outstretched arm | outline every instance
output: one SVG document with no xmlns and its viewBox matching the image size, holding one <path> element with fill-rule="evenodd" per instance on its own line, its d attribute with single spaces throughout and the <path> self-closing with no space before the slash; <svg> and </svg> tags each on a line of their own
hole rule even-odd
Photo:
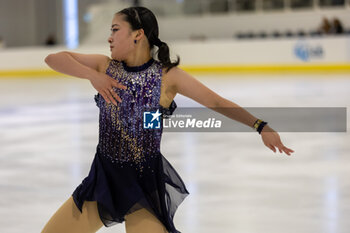
<svg viewBox="0 0 350 233">
<path fill-rule="evenodd" d="M 257 118 L 241 107 L 237 104 L 222 97 L 211 90 L 192 76 L 178 67 L 174 67 L 166 74 L 168 80 L 170 84 L 173 88 L 175 92 L 183 95 L 190 98 L 199 103 L 230 118 L 246 125 L 253 128 L 253 125 L 258 118 Z M 283 145 L 277 132 L 276 132 L 266 124 L 261 133 L 262 139 L 264 144 L 273 151 L 276 152 L 275 146 L 279 149 L 280 153 L 284 152 L 288 155 L 294 151 L 288 148 Z"/>
</svg>

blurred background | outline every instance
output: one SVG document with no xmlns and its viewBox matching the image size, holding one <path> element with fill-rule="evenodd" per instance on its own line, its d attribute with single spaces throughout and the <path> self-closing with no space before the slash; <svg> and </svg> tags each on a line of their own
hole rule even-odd
<svg viewBox="0 0 350 233">
<path fill-rule="evenodd" d="M 107 42 L 114 13 L 127 7 L 139 5 L 151 9 L 157 17 L 160 30 L 159 38 L 170 46 L 171 57 L 180 56 L 180 66 L 215 92 L 243 107 L 350 107 L 350 0 L 137 0 L 0 0 L 0 233 L 40 232 L 46 222 L 88 174 L 98 141 L 98 109 L 93 101 L 96 91 L 88 80 L 63 75 L 53 71 L 44 62 L 45 56 L 62 50 L 110 55 L 109 46 Z M 227 133 L 163 133 L 161 151 L 182 177 L 190 193 L 175 215 L 175 224 L 181 232 L 300 233 L 320 232 L 325 233 L 348 233 L 350 228 L 350 201 L 349 136 L 347 123 L 345 132 L 280 132 L 282 142 L 296 152 L 290 157 L 273 152 L 264 146 L 258 133 L 237 132 Z M 178 94 L 175 98 L 178 107 L 202 107 L 196 102 Z M 123 223 L 109 228 L 102 228 L 100 232 L 125 232 Z M 273 129 L 273 123 L 260 114 L 261 119 L 265 119 Z"/>
<path fill-rule="evenodd" d="M 174 40 L 241 39 L 248 39 L 313 37 L 335 35 L 345 35 L 350 33 L 349 14 L 350 4 L 348 0 L 219 0 L 154 0 L 150 1 L 134 0 L 32 0 L 2 0 L 0 4 L 1 21 L 0 34 L 2 41 L 2 47 L 10 48 L 22 46 L 33 46 L 57 44 L 62 45 L 66 44 L 72 39 L 77 39 L 77 44 L 96 43 L 104 43 L 109 32 L 108 28 L 113 14 L 119 9 L 133 5 L 142 5 L 151 9 L 159 19 L 161 36 L 165 41 Z"/>
<path fill-rule="evenodd" d="M 223 68 L 211 67 L 215 65 L 228 65 L 225 70 L 243 69 L 241 65 L 249 65 L 248 70 L 253 71 L 256 66 L 263 65 L 270 70 L 283 69 L 291 69 L 290 65 L 312 65 L 306 69 L 320 69 L 316 64 L 322 64 L 326 66 L 321 69 L 348 70 L 349 55 L 350 15 L 350 4 L 349 0 L 211 0 L 154 0 L 150 1 L 110 0 L 49 0 L 1 0 L 0 5 L 0 46 L 2 55 L 0 62 L 0 71 L 11 71 L 14 67 L 8 61 L 15 58 L 20 48 L 22 58 L 29 56 L 31 60 L 19 65 L 16 61 L 16 68 L 21 67 L 25 69 L 48 69 L 42 61 L 42 53 L 47 54 L 43 49 L 76 49 L 82 52 L 89 52 L 94 51 L 109 54 L 107 42 L 111 20 L 114 13 L 126 7 L 134 5 L 141 5 L 149 8 L 154 12 L 158 19 L 160 30 L 160 39 L 172 46 L 172 53 L 181 54 L 182 60 L 181 65 L 188 69 L 196 69 L 195 65 L 209 65 L 208 69 L 223 72 Z M 203 67 L 199 67 L 199 71 L 203 71 Z M 212 56 L 202 56 L 208 53 Z"/>
</svg>

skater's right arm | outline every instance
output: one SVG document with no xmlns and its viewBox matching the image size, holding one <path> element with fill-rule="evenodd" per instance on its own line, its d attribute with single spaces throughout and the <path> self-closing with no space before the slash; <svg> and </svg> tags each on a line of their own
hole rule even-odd
<svg viewBox="0 0 350 233">
<path fill-rule="evenodd" d="M 104 72 L 102 69 L 108 65 L 110 58 L 106 56 L 98 54 L 82 54 L 71 52 L 65 51 L 54 53 L 55 54 L 50 54 L 45 58 L 45 62 L 47 63 L 49 67 L 58 72 L 73 76 L 90 80 L 92 78 L 98 76 L 98 72 Z"/>
<path fill-rule="evenodd" d="M 65 74 L 89 80 L 95 89 L 100 93 L 107 103 L 111 102 L 116 105 L 115 99 L 121 102 L 120 98 L 113 90 L 112 92 L 112 87 L 126 89 L 126 86 L 119 83 L 114 79 L 106 74 L 105 73 L 107 67 L 111 59 L 106 56 L 98 54 L 83 54 L 65 51 L 54 53 L 55 54 L 50 54 L 45 58 L 45 62 L 54 70 Z"/>
</svg>

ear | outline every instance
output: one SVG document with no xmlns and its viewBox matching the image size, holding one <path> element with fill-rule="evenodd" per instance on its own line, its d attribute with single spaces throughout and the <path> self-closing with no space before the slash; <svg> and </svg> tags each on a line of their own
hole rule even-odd
<svg viewBox="0 0 350 233">
<path fill-rule="evenodd" d="M 135 39 L 140 40 L 144 35 L 144 31 L 141 27 L 141 29 L 138 29 L 136 32 L 136 34 Z"/>
</svg>

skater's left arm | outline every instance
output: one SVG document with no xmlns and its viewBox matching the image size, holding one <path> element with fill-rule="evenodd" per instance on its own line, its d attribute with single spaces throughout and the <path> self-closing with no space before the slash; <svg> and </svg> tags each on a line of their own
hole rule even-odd
<svg viewBox="0 0 350 233">
<path fill-rule="evenodd" d="M 230 118 L 246 125 L 253 128 L 253 125 L 258 118 L 249 113 L 249 112 L 237 104 L 222 97 L 207 87 L 199 81 L 185 71 L 178 67 L 173 67 L 166 75 L 170 85 L 171 85 L 175 93 L 178 93 L 190 98 L 204 106 L 205 106 Z M 284 152 L 288 155 L 294 151 L 288 148 L 283 145 L 277 132 L 276 132 L 271 128 L 267 125 L 265 125 L 261 133 L 262 139 L 264 144 L 273 151 L 276 152 L 275 146 L 279 149 L 280 153 Z"/>
</svg>

